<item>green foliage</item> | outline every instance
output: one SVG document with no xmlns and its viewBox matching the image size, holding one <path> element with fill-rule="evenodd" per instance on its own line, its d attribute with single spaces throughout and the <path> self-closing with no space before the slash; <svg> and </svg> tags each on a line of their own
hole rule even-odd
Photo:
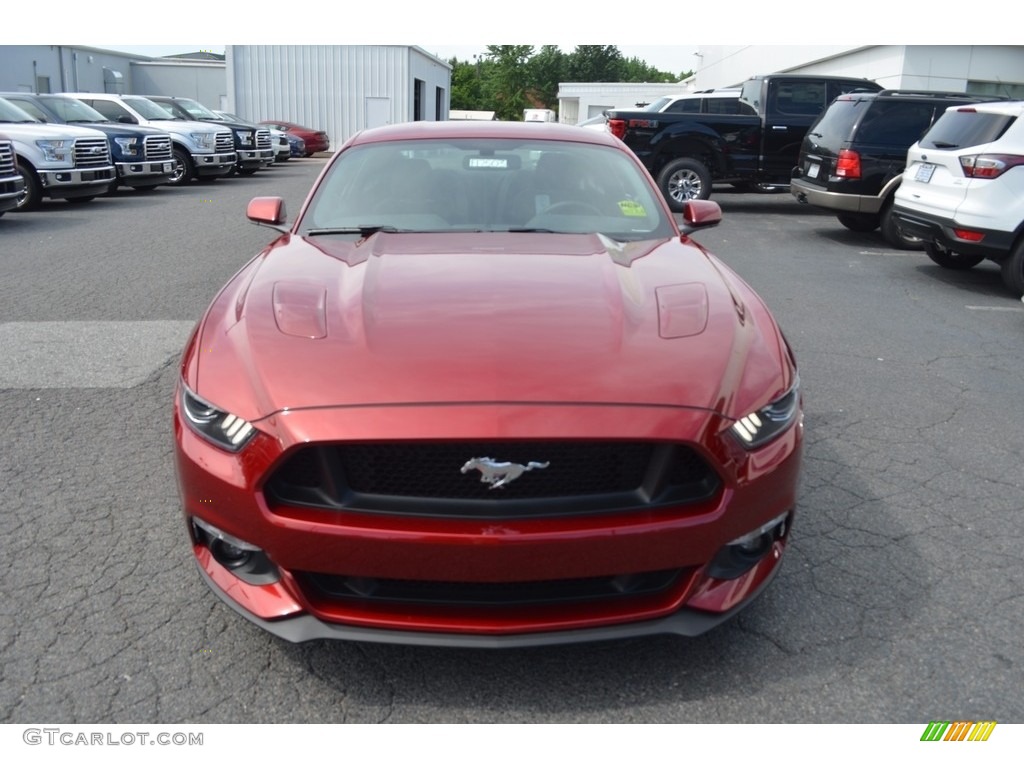
<svg viewBox="0 0 1024 768">
<path fill-rule="evenodd" d="M 626 60 L 616 46 L 577 46 L 572 53 L 565 54 L 555 45 L 544 45 L 536 54 L 532 45 L 504 46 L 488 45 L 485 52 L 469 61 L 450 60 L 452 75 L 450 108 L 454 110 L 479 110 L 494 111 L 502 120 L 521 120 L 524 109 L 533 107 L 558 109 L 558 83 L 563 82 L 653 82 L 676 83 L 690 76 L 693 72 L 675 74 L 658 70 L 635 57 Z"/>
</svg>

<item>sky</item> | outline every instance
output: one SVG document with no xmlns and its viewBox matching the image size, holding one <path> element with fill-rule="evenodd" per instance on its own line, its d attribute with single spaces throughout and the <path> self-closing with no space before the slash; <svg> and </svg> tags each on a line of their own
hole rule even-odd
<svg viewBox="0 0 1024 768">
<path fill-rule="evenodd" d="M 444 59 L 471 60 L 473 54 L 484 53 L 488 44 L 526 44 L 545 37 L 568 54 L 579 44 L 616 45 L 627 59 L 634 56 L 661 70 L 675 72 L 697 68 L 694 53 L 702 45 L 766 45 L 839 44 L 866 45 L 941 44 L 1019 45 L 1019 27 L 1012 24 L 954 23 L 940 13 L 924 14 L 913 4 L 898 5 L 882 0 L 858 0 L 853 16 L 842 3 L 811 7 L 803 0 L 781 0 L 735 12 L 735 6 L 683 3 L 678 0 L 646 0 L 630 3 L 556 3 L 551 0 L 515 0 L 507 4 L 486 3 L 479 0 L 435 0 L 431 3 L 413 3 L 409 0 L 377 0 L 372 3 L 297 5 L 284 20 L 275 18 L 269 25 L 251 0 L 219 0 L 216 17 L 231 23 L 204 23 L 201 4 L 190 10 L 187 28 L 152 16 L 151 23 L 139 24 L 136 16 L 112 14 L 82 15 L 79 0 L 47 0 L 47 23 L 39 24 L 37 7 L 30 3 L 7 4 L 1 17 L 0 44 L 83 45 L 158 56 L 200 50 L 222 52 L 227 44 L 416 45 Z M 971 20 L 1007 18 L 995 0 L 970 0 Z M 947 0 L 933 0 L 932 9 L 961 13 L 962 5 Z M 211 39 L 193 43 L 178 42 L 194 38 L 194 30 L 217 28 Z"/>
<path fill-rule="evenodd" d="M 620 45 L 610 42 L 603 42 L 604 45 L 616 45 L 625 58 L 635 57 L 660 70 L 676 73 L 696 68 L 697 61 L 693 54 L 700 46 L 694 45 Z M 168 45 L 158 44 L 151 45 L 96 43 L 79 43 L 79 44 L 150 56 L 163 56 L 204 50 L 224 54 L 225 45 L 195 44 Z M 413 39 L 404 44 L 416 45 L 444 60 L 454 57 L 463 61 L 472 61 L 473 56 L 485 53 L 488 42 L 477 45 L 430 43 Z M 549 44 L 557 44 L 562 51 L 569 53 L 575 48 L 576 44 L 565 45 L 556 43 Z M 534 49 L 539 52 L 542 44 L 534 44 Z"/>
</svg>

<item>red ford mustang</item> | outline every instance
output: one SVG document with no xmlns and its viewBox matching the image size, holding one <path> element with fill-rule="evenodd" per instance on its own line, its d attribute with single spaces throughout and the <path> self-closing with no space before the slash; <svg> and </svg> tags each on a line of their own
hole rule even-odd
<svg viewBox="0 0 1024 768">
<path fill-rule="evenodd" d="M 624 145 L 608 134 L 552 124 L 421 122 L 365 131 L 347 142 L 326 167 L 290 227 L 280 198 L 256 198 L 249 205 L 248 218 L 284 232 L 218 293 L 184 349 L 174 407 L 176 464 L 187 529 L 199 570 L 211 589 L 250 621 L 291 642 L 325 638 L 486 647 L 539 645 L 663 633 L 698 635 L 734 614 L 765 587 L 778 570 L 794 514 L 803 440 L 802 407 L 794 356 L 764 303 L 736 274 L 680 231 L 648 174 Z M 717 203 L 692 200 L 683 216 L 686 233 L 721 220 Z"/>
<path fill-rule="evenodd" d="M 295 123 L 269 120 L 264 120 L 259 124 L 297 136 L 302 139 L 305 145 L 304 157 L 309 157 L 318 152 L 328 151 L 330 144 L 329 138 L 326 132 L 306 127 Z"/>
</svg>

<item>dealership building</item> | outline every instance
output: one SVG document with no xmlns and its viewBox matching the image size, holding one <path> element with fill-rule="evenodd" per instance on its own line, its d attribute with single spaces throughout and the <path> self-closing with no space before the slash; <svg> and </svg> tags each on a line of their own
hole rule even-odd
<svg viewBox="0 0 1024 768">
<path fill-rule="evenodd" d="M 128 93 L 191 97 L 211 108 L 225 110 L 254 121 L 269 119 L 294 122 L 328 132 L 335 147 L 359 130 L 397 122 L 450 119 L 451 65 L 415 45 L 230 45 L 222 55 L 202 51 L 170 57 L 154 58 L 86 46 L 0 45 L 0 91 Z M 612 108 L 632 108 L 664 95 L 736 85 L 752 75 L 780 72 L 845 75 L 872 79 L 887 88 L 956 91 L 1024 99 L 1024 46 L 834 46 L 748 46 L 699 46 L 693 53 L 693 75 L 682 83 L 562 83 L 559 87 L 559 122 L 574 124 Z"/>
</svg>

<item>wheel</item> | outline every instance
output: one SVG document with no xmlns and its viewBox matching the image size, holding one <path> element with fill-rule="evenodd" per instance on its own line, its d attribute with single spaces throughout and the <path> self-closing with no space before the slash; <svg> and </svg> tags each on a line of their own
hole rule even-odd
<svg viewBox="0 0 1024 768">
<path fill-rule="evenodd" d="M 1018 241 L 1007 257 L 1001 261 L 1001 272 L 1004 283 L 1013 293 L 1024 298 L 1024 239 Z"/>
<path fill-rule="evenodd" d="M 895 248 L 902 250 L 921 250 L 924 244 L 921 238 L 905 234 L 900 231 L 892 214 L 893 202 L 890 198 L 883 208 L 880 215 L 880 228 L 882 236 L 887 243 Z"/>
<path fill-rule="evenodd" d="M 537 215 L 542 215 L 551 213 L 564 214 L 570 214 L 574 212 L 578 214 L 589 215 L 602 215 L 599 209 L 595 206 L 589 203 L 582 201 L 570 201 L 557 202 L 542 211 Z"/>
<path fill-rule="evenodd" d="M 193 162 L 189 153 L 176 147 L 173 150 L 173 168 L 171 176 L 167 182 L 168 185 L 175 186 L 180 186 L 189 182 L 195 176 L 195 170 Z"/>
<path fill-rule="evenodd" d="M 64 201 L 71 204 L 81 204 L 89 202 L 95 199 L 95 196 L 85 196 L 83 197 L 68 198 Z"/>
<path fill-rule="evenodd" d="M 842 225 L 848 229 L 855 232 L 871 232 L 879 227 L 880 221 L 878 216 L 869 214 L 851 213 L 841 213 L 836 216 Z"/>
<path fill-rule="evenodd" d="M 979 256 L 965 255 L 948 249 L 934 242 L 924 243 L 924 250 L 932 261 L 943 268 L 955 270 L 964 270 L 972 268 L 983 261 L 985 257 Z"/>
<path fill-rule="evenodd" d="M 16 162 L 17 171 L 23 176 L 25 186 L 18 200 L 16 211 L 28 211 L 33 210 L 38 207 L 42 199 L 42 186 L 32 167 L 22 162 Z"/>
<path fill-rule="evenodd" d="M 303 156 L 307 158 L 310 157 L 312 157 L 314 153 L 312 152 L 305 152 Z"/>
<path fill-rule="evenodd" d="M 237 171 L 239 175 L 250 176 L 256 173 L 260 168 L 239 168 Z"/>
<path fill-rule="evenodd" d="M 682 212 L 684 204 L 691 199 L 709 199 L 711 191 L 711 174 L 703 163 L 690 158 L 682 158 L 669 162 L 658 175 L 658 185 L 673 212 Z"/>
</svg>

